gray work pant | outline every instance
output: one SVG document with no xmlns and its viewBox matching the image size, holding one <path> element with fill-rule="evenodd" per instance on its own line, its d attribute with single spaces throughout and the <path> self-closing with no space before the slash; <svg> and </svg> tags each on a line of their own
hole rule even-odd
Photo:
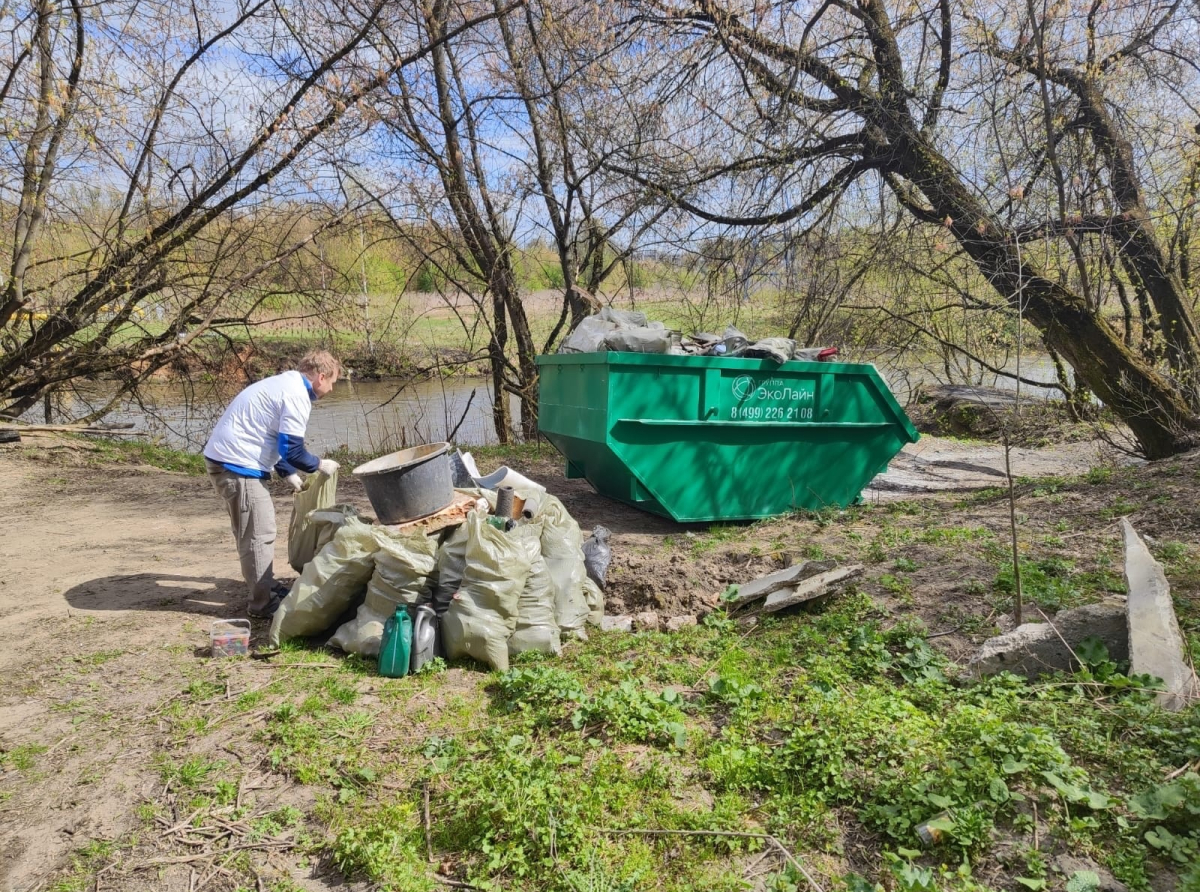
<svg viewBox="0 0 1200 892">
<path fill-rule="evenodd" d="M 229 471 L 219 464 L 206 459 L 206 468 L 214 488 L 226 504 L 234 537 L 237 544 L 242 573 L 248 587 L 249 607 L 251 611 L 265 611 L 269 606 L 274 579 L 273 566 L 276 535 L 276 520 L 274 504 L 263 480 L 240 476 Z"/>
</svg>

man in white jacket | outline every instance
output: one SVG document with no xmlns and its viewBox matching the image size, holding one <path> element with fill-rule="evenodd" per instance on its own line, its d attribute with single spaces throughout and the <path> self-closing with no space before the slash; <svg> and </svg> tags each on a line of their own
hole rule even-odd
<svg viewBox="0 0 1200 892">
<path fill-rule="evenodd" d="M 275 580 L 273 568 L 276 521 L 273 501 L 264 483 L 274 470 L 298 492 L 304 485 L 298 472 L 332 474 L 338 470 L 338 463 L 312 455 L 305 447 L 304 436 L 313 401 L 330 393 L 341 372 L 340 363 L 327 351 L 311 351 L 301 358 L 296 370 L 269 377 L 246 387 L 228 406 L 211 433 L 203 451 L 212 485 L 226 503 L 249 595 L 249 615 L 260 618 L 272 616 L 288 590 Z"/>
</svg>

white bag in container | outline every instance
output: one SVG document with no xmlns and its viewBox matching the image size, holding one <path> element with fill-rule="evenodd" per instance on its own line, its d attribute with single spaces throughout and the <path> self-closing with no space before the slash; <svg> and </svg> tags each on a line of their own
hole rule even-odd
<svg viewBox="0 0 1200 892">
<path fill-rule="evenodd" d="M 559 348 L 558 353 L 587 353 L 602 352 L 606 351 L 605 340 L 608 335 L 617 330 L 617 325 L 596 316 L 589 316 L 581 321 L 574 331 L 563 341 Z"/>
<path fill-rule="evenodd" d="M 525 524 L 507 533 L 488 524 L 484 511 L 477 509 L 469 513 L 464 526 L 466 530 L 465 567 L 458 592 L 452 599 L 441 624 L 444 646 L 449 659 L 470 656 L 499 670 L 508 669 L 508 638 L 516 628 L 519 602 L 532 565 L 540 552 L 541 523 Z"/>
<path fill-rule="evenodd" d="M 373 556 L 378 546 L 373 527 L 349 517 L 325 547 L 307 564 L 274 615 L 271 625 L 269 643 L 274 647 L 291 638 L 316 635 L 328 629 L 338 617 L 364 595 L 373 569 Z"/>
<path fill-rule="evenodd" d="M 671 333 L 664 329 L 646 328 L 619 329 L 607 335 L 604 342 L 607 350 L 615 352 L 628 352 L 652 354 L 665 354 L 671 351 L 672 341 Z"/>
<path fill-rule="evenodd" d="M 641 327 L 654 326 L 663 327 L 661 322 L 650 322 L 645 313 L 638 311 L 631 311 L 615 309 L 610 307 L 602 307 L 595 318 L 625 327 Z"/>
<path fill-rule="evenodd" d="M 328 643 L 347 652 L 372 657 L 379 655 L 384 623 L 393 615 L 398 605 L 416 604 L 427 597 L 430 577 L 435 567 L 436 541 L 422 532 L 394 535 L 381 528 L 375 528 L 378 549 L 374 556 L 374 569 L 367 587 L 365 601 L 359 608 L 356 617 L 342 625 Z"/>
</svg>

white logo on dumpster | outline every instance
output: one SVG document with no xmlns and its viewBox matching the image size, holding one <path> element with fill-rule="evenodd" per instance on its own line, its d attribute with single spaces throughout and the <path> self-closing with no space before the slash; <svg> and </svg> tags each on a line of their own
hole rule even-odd
<svg viewBox="0 0 1200 892">
<path fill-rule="evenodd" d="M 735 403 L 729 410 L 729 418 L 738 421 L 790 422 L 813 420 L 815 397 L 812 382 L 800 382 L 777 378 L 757 381 L 749 376 L 740 376 L 732 382 L 731 392 Z M 801 389 L 807 384 L 808 389 Z"/>
<path fill-rule="evenodd" d="M 755 387 L 754 381 L 749 377 L 743 376 L 735 379 L 732 388 L 732 392 L 735 399 L 740 402 L 746 399 L 753 391 Z"/>
<path fill-rule="evenodd" d="M 739 402 L 752 398 L 762 400 L 766 399 L 796 402 L 813 402 L 814 395 L 812 389 L 798 389 L 798 384 L 781 379 L 768 379 L 758 383 L 748 376 L 741 376 L 734 380 L 732 387 L 732 395 Z"/>
</svg>

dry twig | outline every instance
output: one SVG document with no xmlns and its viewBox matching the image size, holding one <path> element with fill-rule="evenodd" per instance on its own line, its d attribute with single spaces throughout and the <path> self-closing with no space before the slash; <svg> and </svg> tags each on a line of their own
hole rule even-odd
<svg viewBox="0 0 1200 892">
<path fill-rule="evenodd" d="M 423 822 L 428 862 L 434 863 L 434 854 L 432 845 L 430 811 L 430 796 L 428 784 L 427 782 L 423 784 Z"/>
</svg>

